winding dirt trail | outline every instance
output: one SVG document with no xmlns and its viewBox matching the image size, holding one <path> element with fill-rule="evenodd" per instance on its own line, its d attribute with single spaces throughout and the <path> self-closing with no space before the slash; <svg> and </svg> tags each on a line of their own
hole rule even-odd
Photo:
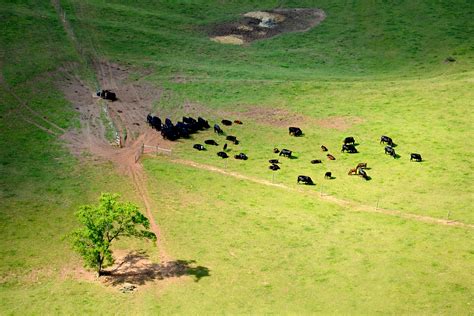
<svg viewBox="0 0 474 316">
<path fill-rule="evenodd" d="M 382 214 L 428 223 L 449 226 L 463 227 L 473 229 L 474 225 L 465 223 L 426 216 L 408 213 L 397 210 L 393 210 L 381 208 L 376 208 L 372 206 L 362 204 L 352 201 L 342 199 L 326 194 L 321 195 L 319 192 L 312 191 L 295 188 L 265 180 L 244 175 L 235 172 L 231 172 L 217 167 L 203 164 L 188 160 L 178 159 L 170 159 L 171 162 L 221 174 L 239 179 L 253 182 L 258 184 L 275 187 L 289 191 L 296 192 L 313 196 L 321 200 L 333 203 L 341 206 L 351 211 Z"/>
</svg>

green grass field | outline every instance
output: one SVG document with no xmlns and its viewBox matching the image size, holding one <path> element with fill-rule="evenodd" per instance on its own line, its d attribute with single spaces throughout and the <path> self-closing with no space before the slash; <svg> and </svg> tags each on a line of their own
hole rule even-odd
<svg viewBox="0 0 474 316">
<path fill-rule="evenodd" d="M 474 242 L 472 228 L 430 224 L 400 217 L 358 211 L 319 199 L 319 191 L 355 203 L 441 219 L 449 218 L 465 224 L 474 224 L 472 101 L 474 97 L 474 5 L 468 1 L 360 2 L 328 1 L 141 1 L 60 0 L 77 38 L 76 44 L 67 36 L 51 1 L 20 0 L 1 2 L 0 63 L 1 74 L 0 107 L 0 305 L 1 314 L 324 314 L 433 314 L 470 315 L 474 313 Z M 26 121 L 31 114 L 11 92 L 28 101 L 29 106 L 64 130 L 80 127 L 78 115 L 55 85 L 51 75 L 66 64 L 95 88 L 90 59 L 101 58 L 136 68 L 133 78 L 143 78 L 165 91 L 155 106 L 156 113 L 176 119 L 184 114 L 184 102 L 196 104 L 213 123 L 225 118 L 241 119 L 245 125 L 228 127 L 225 132 L 238 136 L 242 144 L 231 147 L 230 155 L 243 151 L 250 157 L 244 162 L 231 159 L 226 163 L 216 156 L 217 147 L 198 153 L 191 145 L 214 136 L 211 131 L 194 134 L 193 139 L 178 141 L 171 157 L 147 157 L 143 159 L 154 216 L 163 234 L 165 251 L 175 259 L 192 260 L 210 271 L 198 281 L 191 276 L 148 283 L 131 295 L 74 274 L 82 263 L 62 237 L 77 226 L 73 213 L 79 205 L 93 202 L 102 191 L 113 191 L 143 205 L 129 178 L 118 174 L 112 165 L 70 155 L 57 127 L 52 135 Z M 285 34 L 243 46 L 223 45 L 208 40 L 207 31 L 216 23 L 235 20 L 240 13 L 282 7 L 317 7 L 324 10 L 328 18 L 310 32 Z M 273 181 L 267 162 L 274 146 L 292 149 L 298 158 L 284 161 L 274 180 L 289 189 L 285 190 L 174 163 L 175 158 L 189 160 L 260 180 Z M 277 110 L 297 119 L 306 136 L 298 138 L 288 137 L 287 126 L 272 121 L 271 113 Z M 158 260 L 158 250 L 150 244 L 122 239 L 115 249 L 144 249 L 153 260 Z M 368 162 L 371 181 L 347 176 L 347 171 L 361 161 Z M 388 135 L 394 139 L 399 160 L 384 155 L 379 136 Z M 343 137 L 355 136 L 360 154 L 340 154 Z M 309 174 L 318 185 L 314 187 L 296 186 L 298 174 Z M 343 118 L 352 123 L 342 129 L 328 128 L 325 124 Z M 319 148 L 324 143 L 338 160 L 328 162 Z M 410 152 L 422 153 L 424 163 L 409 162 Z M 335 180 L 323 180 L 324 171 L 332 171 Z M 311 159 L 323 159 L 323 165 L 310 165 Z M 453 64 L 443 62 L 448 55 L 457 59 Z"/>
</svg>

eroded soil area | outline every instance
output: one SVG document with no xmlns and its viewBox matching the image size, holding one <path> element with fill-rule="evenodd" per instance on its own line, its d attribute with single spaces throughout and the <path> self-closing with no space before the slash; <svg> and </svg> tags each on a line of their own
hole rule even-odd
<svg viewBox="0 0 474 316">
<path fill-rule="evenodd" d="M 212 41 L 228 44 L 235 44 L 239 45 L 261 39 L 270 38 L 283 33 L 294 32 L 302 32 L 307 31 L 319 24 L 327 17 L 325 13 L 322 9 L 308 8 L 295 8 L 291 9 L 277 9 L 265 11 L 259 11 L 249 12 L 243 15 L 239 20 L 227 23 L 212 26 L 209 35 Z"/>
</svg>

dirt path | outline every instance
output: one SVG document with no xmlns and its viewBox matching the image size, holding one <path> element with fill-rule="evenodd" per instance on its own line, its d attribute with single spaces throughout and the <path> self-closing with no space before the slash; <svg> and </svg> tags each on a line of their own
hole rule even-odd
<svg viewBox="0 0 474 316">
<path fill-rule="evenodd" d="M 217 173 L 233 177 L 239 179 L 253 182 L 258 184 L 280 188 L 288 191 L 297 192 L 304 194 L 309 194 L 321 200 L 333 203 L 342 206 L 351 211 L 383 214 L 428 223 L 448 226 L 452 226 L 470 228 L 474 228 L 474 225 L 456 221 L 452 221 L 426 216 L 408 213 L 397 210 L 392 210 L 370 206 L 351 201 L 344 200 L 327 194 L 322 195 L 317 192 L 290 187 L 283 184 L 279 184 L 269 181 L 252 177 L 229 171 L 216 167 L 199 163 L 192 161 L 180 159 L 170 159 L 171 162 Z"/>
</svg>

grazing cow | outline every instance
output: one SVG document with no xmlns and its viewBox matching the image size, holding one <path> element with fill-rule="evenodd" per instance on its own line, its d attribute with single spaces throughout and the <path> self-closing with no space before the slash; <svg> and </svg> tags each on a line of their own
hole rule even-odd
<svg viewBox="0 0 474 316">
<path fill-rule="evenodd" d="M 369 176 L 367 174 L 364 169 L 359 169 L 359 175 L 366 180 L 369 180 Z"/>
<path fill-rule="evenodd" d="M 237 145 L 239 143 L 236 136 L 228 135 L 226 138 L 226 140 L 232 141 L 233 143 Z"/>
<path fill-rule="evenodd" d="M 327 154 L 327 158 L 330 160 L 336 160 L 336 159 L 333 155 L 329 154 Z"/>
<path fill-rule="evenodd" d="M 350 144 L 354 145 L 355 143 L 355 139 L 352 137 L 346 137 L 344 140 L 344 144 Z"/>
<path fill-rule="evenodd" d="M 282 149 L 280 153 L 279 152 L 279 156 L 282 156 L 290 158 L 292 155 L 292 151 L 291 151 L 287 149 Z"/>
<path fill-rule="evenodd" d="M 324 152 L 328 151 L 327 147 L 323 145 L 321 145 L 321 150 Z"/>
<path fill-rule="evenodd" d="M 202 117 L 198 117 L 198 123 L 199 129 L 209 129 L 210 127 L 210 126 L 207 120 L 203 119 Z"/>
<path fill-rule="evenodd" d="M 247 160 L 249 158 L 243 153 L 239 153 L 239 154 L 234 156 L 235 159 L 243 160 Z"/>
<path fill-rule="evenodd" d="M 225 159 L 223 158 L 228 158 L 228 156 L 225 152 L 221 151 L 222 152 L 218 152 L 217 155 L 222 158 Z"/>
<path fill-rule="evenodd" d="M 194 143 L 193 148 L 196 149 L 200 151 L 202 151 L 206 150 L 204 146 L 201 144 L 195 144 Z"/>
<path fill-rule="evenodd" d="M 238 120 L 234 120 L 234 124 L 242 125 L 243 124 L 242 121 Z"/>
<path fill-rule="evenodd" d="M 356 169 L 362 169 L 367 168 L 367 163 L 359 163 L 356 167 Z"/>
<path fill-rule="evenodd" d="M 271 159 L 270 158 L 269 163 L 274 164 L 278 164 L 279 162 L 279 160 L 277 159 Z"/>
<path fill-rule="evenodd" d="M 274 148 L 273 151 L 273 153 L 279 153 L 280 152 L 278 148 Z"/>
<path fill-rule="evenodd" d="M 396 154 L 394 148 L 390 146 L 386 146 L 385 149 L 385 154 L 389 154 L 391 156 L 395 158 L 396 156 Z"/>
<path fill-rule="evenodd" d="M 318 159 L 314 159 L 316 160 L 311 160 L 311 164 L 318 164 L 322 163 L 322 161 Z"/>
<path fill-rule="evenodd" d="M 153 128 L 154 128 L 158 131 L 160 131 L 162 126 L 162 123 L 160 118 L 156 116 L 153 116 L 151 120 L 152 129 Z"/>
<path fill-rule="evenodd" d="M 211 139 L 203 141 L 205 142 L 205 144 L 211 145 L 218 146 L 218 143 L 215 141 Z"/>
<path fill-rule="evenodd" d="M 348 173 L 348 175 L 356 175 L 357 173 L 357 169 L 353 168 L 355 169 L 350 169 Z"/>
<path fill-rule="evenodd" d="M 152 123 L 152 119 L 154 117 L 150 114 L 148 114 L 147 117 L 147 122 L 151 127 Z"/>
<path fill-rule="evenodd" d="M 342 147 L 341 152 L 345 152 L 346 151 L 350 153 L 356 153 L 358 152 L 355 146 L 353 145 L 349 145 L 343 144 Z"/>
<path fill-rule="evenodd" d="M 224 125 L 227 126 L 228 126 L 232 125 L 232 121 L 224 119 L 220 122 Z"/>
<path fill-rule="evenodd" d="M 331 179 L 332 177 L 332 173 L 330 172 L 326 172 L 324 177 L 326 178 L 324 179 Z"/>
<path fill-rule="evenodd" d="M 416 153 L 411 153 L 410 161 L 414 160 L 418 162 L 421 162 L 422 160 L 422 158 L 420 154 Z"/>
<path fill-rule="evenodd" d="M 296 136 L 302 136 L 302 134 L 303 134 L 301 129 L 297 127 L 289 127 L 289 135 Z"/>
<path fill-rule="evenodd" d="M 184 115 L 182 121 L 187 124 L 196 124 L 197 122 L 194 118 L 190 117 L 184 117 Z"/>
<path fill-rule="evenodd" d="M 269 170 L 270 169 L 274 171 L 276 171 L 280 169 L 280 167 L 278 165 L 274 164 L 273 164 L 269 166 Z"/>
<path fill-rule="evenodd" d="M 172 121 L 168 118 L 166 118 L 165 121 L 165 125 L 168 127 L 172 127 L 173 126 Z"/>
<path fill-rule="evenodd" d="M 161 134 L 165 140 L 166 139 L 167 139 L 171 141 L 177 140 L 179 137 L 179 136 L 174 126 L 169 126 L 163 125 L 163 126 L 161 130 Z"/>
<path fill-rule="evenodd" d="M 312 185 L 314 184 L 312 180 L 309 176 L 299 175 L 297 179 L 297 183 L 298 185 L 301 181 L 302 182 L 307 185 Z"/>
<path fill-rule="evenodd" d="M 385 143 L 390 146 L 394 145 L 393 144 L 393 142 L 391 138 L 387 136 L 381 136 L 380 141 L 380 143 Z"/>
<path fill-rule="evenodd" d="M 215 124 L 214 127 L 214 132 L 220 135 L 224 133 L 223 131 L 218 124 Z"/>
</svg>

